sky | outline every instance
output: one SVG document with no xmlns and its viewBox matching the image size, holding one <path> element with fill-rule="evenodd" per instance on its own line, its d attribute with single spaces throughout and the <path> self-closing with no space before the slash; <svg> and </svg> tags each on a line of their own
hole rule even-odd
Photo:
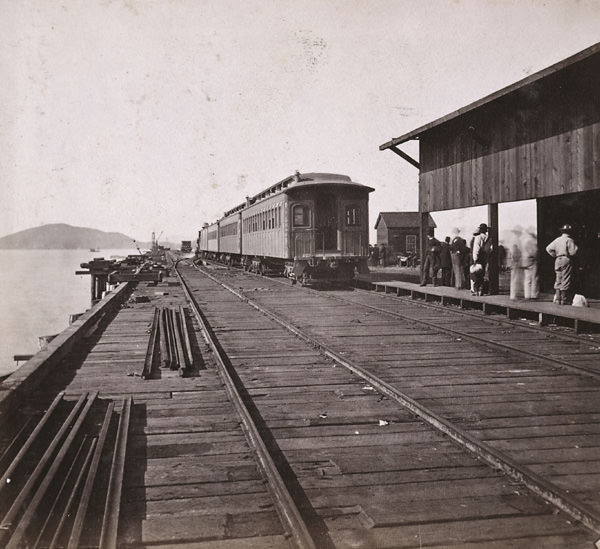
<svg viewBox="0 0 600 549">
<path fill-rule="evenodd" d="M 295 172 L 340 172 L 376 189 L 370 203 L 371 233 L 379 211 L 416 210 L 418 171 L 390 151 L 379 151 L 379 145 L 523 78 L 600 41 L 600 3 L 595 0 L 234 0 L 0 0 L 0 236 L 47 223 L 63 223 L 125 233 L 136 239 L 148 241 L 153 231 L 164 240 L 194 239 L 202 223 L 214 221 L 234 205 Z M 460 215 L 456 212 L 433 214 L 443 234 L 456 224 L 469 227 L 487 219 L 485 209 Z M 532 204 L 517 207 L 513 218 L 528 218 Z M 506 208 L 500 210 L 501 219 L 512 219 Z M 418 158 L 418 149 L 403 148 Z"/>
</svg>

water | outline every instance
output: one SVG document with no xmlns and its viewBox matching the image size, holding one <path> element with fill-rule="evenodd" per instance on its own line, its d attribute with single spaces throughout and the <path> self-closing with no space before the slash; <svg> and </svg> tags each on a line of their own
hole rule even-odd
<svg viewBox="0 0 600 549">
<path fill-rule="evenodd" d="M 75 275 L 75 271 L 80 269 L 80 264 L 97 257 L 108 259 L 113 255 L 124 256 L 138 252 L 134 250 L 102 250 L 98 253 L 87 250 L 0 250 L 0 372 L 2 376 L 15 370 L 17 366 L 13 359 L 14 354 L 34 354 L 39 350 L 38 336 L 58 334 L 67 327 L 70 314 L 85 312 L 91 305 L 90 276 Z"/>
</svg>

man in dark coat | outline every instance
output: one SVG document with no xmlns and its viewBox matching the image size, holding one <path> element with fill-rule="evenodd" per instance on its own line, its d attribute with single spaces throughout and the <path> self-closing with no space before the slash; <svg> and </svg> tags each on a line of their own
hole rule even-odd
<svg viewBox="0 0 600 549">
<path fill-rule="evenodd" d="M 429 229 L 427 237 L 425 260 L 422 267 L 421 286 L 425 286 L 430 278 L 434 286 L 437 286 L 437 274 L 440 268 L 441 263 L 440 259 L 441 245 L 439 241 L 434 236 L 433 230 Z"/>
<path fill-rule="evenodd" d="M 453 231 L 454 236 L 450 243 L 451 261 L 452 262 L 454 286 L 457 289 L 462 289 L 466 288 L 465 264 L 468 270 L 468 250 L 465 239 L 459 236 L 460 230 L 456 227 Z"/>
<path fill-rule="evenodd" d="M 440 264 L 442 275 L 442 286 L 451 286 L 452 272 L 452 264 L 450 242 L 450 237 L 446 237 L 444 242 L 441 242 L 440 260 Z"/>
</svg>

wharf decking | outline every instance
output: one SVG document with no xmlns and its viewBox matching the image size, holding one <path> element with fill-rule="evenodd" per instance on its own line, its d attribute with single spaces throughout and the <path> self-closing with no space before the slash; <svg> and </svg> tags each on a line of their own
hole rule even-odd
<svg viewBox="0 0 600 549">
<path fill-rule="evenodd" d="M 166 282 L 156 286 L 140 283 L 125 308 L 119 309 L 110 321 L 77 347 L 27 400 L 27 406 L 34 407 L 62 389 L 72 398 L 87 390 L 99 390 L 99 398 L 118 401 L 129 395 L 133 401 L 120 515 L 118 546 L 168 546 L 172 544 L 188 547 L 289 547 L 278 518 L 232 406 L 201 338 L 194 340 L 195 369 L 182 378 L 175 369 L 154 369 L 153 379 L 143 380 L 141 376 L 155 307 L 186 305 L 181 289 Z M 149 302 L 134 302 L 138 297 L 149 298 Z"/>
<path fill-rule="evenodd" d="M 361 286 L 371 286 L 377 291 L 399 295 L 408 295 L 414 298 L 421 298 L 427 301 L 438 301 L 443 304 L 458 304 L 464 308 L 479 308 L 486 314 L 502 312 L 509 318 L 516 318 L 520 315 L 525 315 L 531 318 L 536 318 L 541 326 L 558 320 L 571 324 L 577 333 L 588 330 L 600 331 L 600 305 L 594 301 L 590 307 L 577 307 L 554 304 L 550 295 L 535 300 L 511 299 L 506 295 L 480 296 L 472 295 L 468 290 L 457 290 L 451 287 L 439 286 L 421 286 L 416 283 L 397 280 L 379 281 L 370 282 L 363 280 Z"/>
<path fill-rule="evenodd" d="M 283 478 L 318 547 L 591 547 L 600 536 L 499 470 L 492 467 L 331 359 L 272 319 L 187 264 L 181 269 L 242 390 L 242 395 Z M 117 546 L 214 548 L 291 547 L 294 543 L 282 522 L 273 496 L 217 368 L 217 364 L 194 315 L 188 317 L 195 366 L 183 377 L 175 370 L 155 366 L 149 379 L 141 379 L 155 308 L 184 306 L 190 311 L 182 286 L 172 277 L 157 285 L 142 283 L 119 288 L 124 305 L 116 306 L 118 294 L 104 298 L 115 303 L 103 314 L 88 315 L 64 337 L 65 351 L 51 348 L 46 357 L 57 354 L 47 367 L 39 356 L 9 383 L 1 414 L 40 412 L 62 390 L 66 399 L 76 400 L 83 392 L 97 391 L 100 401 L 120 404 L 131 396 L 132 405 L 119 516 Z M 360 363 L 423 404 L 467 430 L 470 435 L 503 451 L 598 512 L 598 408 L 594 403 L 599 384 L 593 378 L 539 366 L 422 327 L 401 325 L 399 321 L 363 307 L 370 304 L 365 295 L 356 293 L 357 304 L 335 302 L 335 297 L 349 297 L 353 292 L 310 292 L 271 280 L 218 269 L 214 273 L 233 284 L 242 297 L 259 302 L 348 358 Z M 446 323 L 457 323 L 450 310 L 443 314 Z M 388 304 L 389 311 L 402 310 L 403 304 Z M 464 328 L 476 321 L 461 319 Z M 381 301 L 384 296 L 373 293 L 371 299 Z M 428 319 L 441 313 L 427 312 Z"/>
</svg>

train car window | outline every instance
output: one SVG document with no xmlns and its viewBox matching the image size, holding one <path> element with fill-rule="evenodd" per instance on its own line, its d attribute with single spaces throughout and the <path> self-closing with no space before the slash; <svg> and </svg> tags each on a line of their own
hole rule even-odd
<svg viewBox="0 0 600 549">
<path fill-rule="evenodd" d="M 354 205 L 346 206 L 346 226 L 356 226 L 360 225 L 360 208 Z"/>
<path fill-rule="evenodd" d="M 305 227 L 309 226 L 309 210 L 308 206 L 302 205 L 295 205 L 293 208 L 293 223 L 295 227 Z"/>
</svg>

